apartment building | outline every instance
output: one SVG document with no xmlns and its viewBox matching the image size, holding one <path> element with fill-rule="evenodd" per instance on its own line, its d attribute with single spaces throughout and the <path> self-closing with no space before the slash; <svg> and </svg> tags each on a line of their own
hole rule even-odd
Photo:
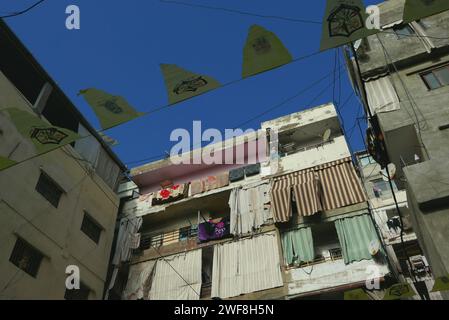
<svg viewBox="0 0 449 320">
<path fill-rule="evenodd" d="M 327 104 L 262 123 L 257 131 L 245 134 L 221 144 L 204 148 L 198 152 L 212 149 L 218 153 L 240 149 L 246 154 L 233 164 L 192 164 L 174 165 L 169 158 L 131 169 L 131 182 L 120 185 L 121 195 L 124 202 L 116 251 L 114 258 L 115 270 L 109 293 L 109 299 L 193 299 L 343 299 L 344 291 L 365 286 L 370 276 L 367 270 L 376 270 L 375 279 L 383 286 L 391 282 L 392 274 L 376 228 L 369 214 L 367 198 L 353 165 L 347 143 L 343 135 L 334 105 Z M 257 147 L 247 147 L 257 139 Z M 193 158 L 191 153 L 185 158 Z"/>
<path fill-rule="evenodd" d="M 442 300 L 440 292 L 432 292 L 435 282 L 431 268 L 414 232 L 407 201 L 406 191 L 397 187 L 396 183 L 392 180 L 393 192 L 390 186 L 386 173 L 367 151 L 360 151 L 355 154 L 356 164 L 364 185 L 370 203 L 371 211 L 382 236 L 388 256 L 391 262 L 390 266 L 396 277 L 403 283 L 409 283 L 417 294 L 413 299 L 420 300 L 422 295 L 423 299 L 435 300 Z M 401 214 L 400 218 L 394 200 L 393 191 Z M 401 218 L 402 219 L 404 228 L 401 240 Z"/>
<path fill-rule="evenodd" d="M 363 101 L 367 113 L 372 112 L 371 126 L 368 130 L 368 147 L 374 159 L 384 167 L 389 163 L 393 163 L 396 168 L 395 182 L 398 188 L 407 192 L 407 202 L 413 229 L 435 276 L 439 277 L 446 276 L 449 272 L 449 211 L 449 172 L 447 165 L 449 150 L 447 142 L 449 138 L 449 51 L 449 12 L 445 12 L 406 24 L 403 23 L 404 0 L 390 0 L 379 4 L 382 31 L 356 43 L 361 75 L 360 79 L 354 57 L 348 59 L 349 73 L 356 91 L 363 97 L 366 91 L 367 99 Z M 386 153 L 383 149 L 382 138 L 385 142 Z"/>
<path fill-rule="evenodd" d="M 104 289 L 119 204 L 116 188 L 126 168 L 97 133 L 4 22 L 0 19 L 0 155 L 19 163 L 0 172 L 0 232 L 1 236 L 0 263 L 0 299 L 103 299 Z M 33 156 L 34 146 L 15 127 L 5 108 L 13 108 L 32 118 L 38 117 L 50 125 L 69 129 L 85 138 L 45 154 Z M 66 290 L 67 266 L 76 266 L 80 273 L 80 288 L 76 290 Z M 47 132 L 49 139 L 55 138 L 52 132 Z"/>
</svg>

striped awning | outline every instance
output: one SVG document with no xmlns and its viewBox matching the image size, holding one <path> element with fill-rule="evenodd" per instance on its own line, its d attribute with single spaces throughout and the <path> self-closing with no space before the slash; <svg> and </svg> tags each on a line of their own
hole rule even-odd
<svg viewBox="0 0 449 320">
<path fill-rule="evenodd" d="M 367 198 L 365 194 L 359 178 L 356 173 L 350 157 L 319 166 L 313 169 L 318 175 L 322 188 L 323 210 L 331 210 L 367 201 Z"/>
<path fill-rule="evenodd" d="M 292 191 L 294 192 L 298 213 L 300 216 L 310 216 L 322 210 L 319 190 L 320 190 L 318 177 L 314 171 L 309 169 L 307 170 L 296 172 L 273 179 L 273 185 L 271 193 L 273 204 L 273 214 L 275 222 L 287 222 L 291 218 L 292 212 L 291 201 L 292 203 Z"/>
<path fill-rule="evenodd" d="M 311 216 L 324 210 L 330 210 L 366 201 L 366 197 L 361 184 L 357 176 L 351 161 L 350 157 L 340 160 L 328 163 L 312 168 L 273 178 L 271 194 L 272 200 L 273 216 L 275 222 L 288 222 L 292 215 L 292 192 L 294 193 L 297 207 L 298 215 L 303 216 Z"/>
</svg>

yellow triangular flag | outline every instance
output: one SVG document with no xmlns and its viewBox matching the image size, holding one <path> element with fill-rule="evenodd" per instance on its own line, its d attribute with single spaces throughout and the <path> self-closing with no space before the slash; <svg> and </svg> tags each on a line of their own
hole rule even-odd
<svg viewBox="0 0 449 320">
<path fill-rule="evenodd" d="M 449 289 L 449 276 L 444 276 L 436 279 L 435 282 L 434 286 L 431 292 L 448 291 Z"/>
<path fill-rule="evenodd" d="M 81 137 L 78 134 L 70 130 L 51 125 L 33 114 L 16 108 L 3 109 L 8 112 L 10 117 L 18 132 L 25 138 L 31 141 L 36 148 L 37 154 L 45 153 L 71 143 Z"/>
<path fill-rule="evenodd" d="M 0 156 L 0 171 L 8 168 L 16 164 L 16 162 L 4 157 Z"/>
<path fill-rule="evenodd" d="M 273 33 L 257 25 L 252 25 L 249 31 L 243 54 L 243 60 L 242 77 L 245 78 L 260 73 L 264 72 L 291 62 L 292 60 L 292 56 L 277 36 Z"/>
<path fill-rule="evenodd" d="M 362 0 L 327 0 L 327 4 L 323 24 L 321 44 L 320 50 L 325 50 L 341 46 L 365 37 L 378 33 L 379 29 L 368 29 L 366 26 L 366 22 L 368 18 Z"/>
<path fill-rule="evenodd" d="M 171 105 L 217 88 L 220 87 L 220 83 L 214 79 L 208 76 L 196 74 L 181 68 L 173 64 L 161 64 L 160 66 L 164 79 L 168 94 L 169 102 Z"/>
<path fill-rule="evenodd" d="M 136 118 L 144 114 L 139 112 L 138 112 L 131 106 L 128 103 L 123 97 L 113 95 L 101 90 L 93 88 L 88 88 L 90 89 L 81 90 L 80 93 L 91 107 L 97 116 L 103 130 L 108 129 Z"/>
<path fill-rule="evenodd" d="M 449 10 L 449 0 L 407 0 L 404 7 L 403 22 L 408 23 L 414 21 L 440 13 L 444 11 Z"/>
<path fill-rule="evenodd" d="M 372 300 L 366 293 L 364 290 L 360 289 L 354 289 L 356 290 L 346 291 L 344 294 L 344 300 Z"/>
<path fill-rule="evenodd" d="M 416 295 L 415 291 L 414 291 L 410 285 L 411 284 L 405 283 L 407 284 L 396 284 L 387 289 L 384 297 L 383 300 L 394 300 L 406 298 L 410 298 Z"/>
</svg>

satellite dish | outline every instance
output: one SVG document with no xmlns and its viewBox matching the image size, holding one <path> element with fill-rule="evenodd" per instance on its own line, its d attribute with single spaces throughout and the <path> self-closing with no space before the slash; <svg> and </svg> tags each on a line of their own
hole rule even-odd
<svg viewBox="0 0 449 320">
<path fill-rule="evenodd" d="M 354 49 L 357 51 L 361 45 L 362 43 L 362 39 L 358 39 L 360 40 L 355 41 L 354 45 Z"/>
<path fill-rule="evenodd" d="M 330 139 L 332 133 L 331 129 L 327 129 L 324 133 L 322 137 L 323 138 L 323 142 L 328 142 Z"/>
<path fill-rule="evenodd" d="M 372 240 L 370 243 L 368 248 L 371 255 L 372 256 L 376 256 L 380 251 L 380 244 L 378 240 Z"/>
</svg>

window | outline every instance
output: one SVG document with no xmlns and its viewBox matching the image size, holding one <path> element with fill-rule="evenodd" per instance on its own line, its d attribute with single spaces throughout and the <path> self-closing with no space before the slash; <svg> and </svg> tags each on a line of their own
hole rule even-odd
<svg viewBox="0 0 449 320">
<path fill-rule="evenodd" d="M 361 166 L 364 167 L 370 164 L 376 164 L 376 163 L 372 157 L 370 156 L 364 156 L 359 159 L 360 163 Z"/>
<path fill-rule="evenodd" d="M 408 25 L 404 25 L 394 28 L 393 29 L 399 40 L 402 39 L 407 38 L 415 34 L 414 30 L 407 24 Z"/>
<path fill-rule="evenodd" d="M 197 225 L 194 225 L 190 226 L 179 229 L 179 241 L 186 241 L 190 238 L 196 237 L 198 233 L 198 227 Z"/>
<path fill-rule="evenodd" d="M 16 242 L 10 257 L 9 261 L 33 277 L 36 277 L 42 260 L 44 256 L 36 249 L 19 237 Z"/>
<path fill-rule="evenodd" d="M 439 68 L 435 69 L 429 72 L 423 73 L 421 76 L 423 79 L 426 85 L 429 90 L 434 90 L 439 88 L 445 86 L 449 85 L 449 65 Z"/>
<path fill-rule="evenodd" d="M 60 199 L 63 193 L 62 189 L 47 175 L 43 172 L 42 171 L 36 186 L 36 191 L 38 192 L 48 201 L 56 208 L 58 207 Z"/>
<path fill-rule="evenodd" d="M 377 179 L 372 181 L 373 185 L 373 189 L 374 195 L 376 198 L 389 197 L 391 196 L 391 189 L 389 183 L 390 182 L 385 181 L 382 179 Z M 394 193 L 398 191 L 394 181 L 392 181 Z"/>
<path fill-rule="evenodd" d="M 96 243 L 98 244 L 99 242 L 100 237 L 102 229 L 103 228 L 86 213 L 85 214 L 82 223 L 81 227 L 81 231 L 82 231 L 92 240 Z"/>
<path fill-rule="evenodd" d="M 80 286 L 80 288 L 78 289 L 66 289 L 64 297 L 64 299 L 69 300 L 88 300 L 89 294 L 91 290 L 84 284 L 81 281 Z"/>
</svg>

